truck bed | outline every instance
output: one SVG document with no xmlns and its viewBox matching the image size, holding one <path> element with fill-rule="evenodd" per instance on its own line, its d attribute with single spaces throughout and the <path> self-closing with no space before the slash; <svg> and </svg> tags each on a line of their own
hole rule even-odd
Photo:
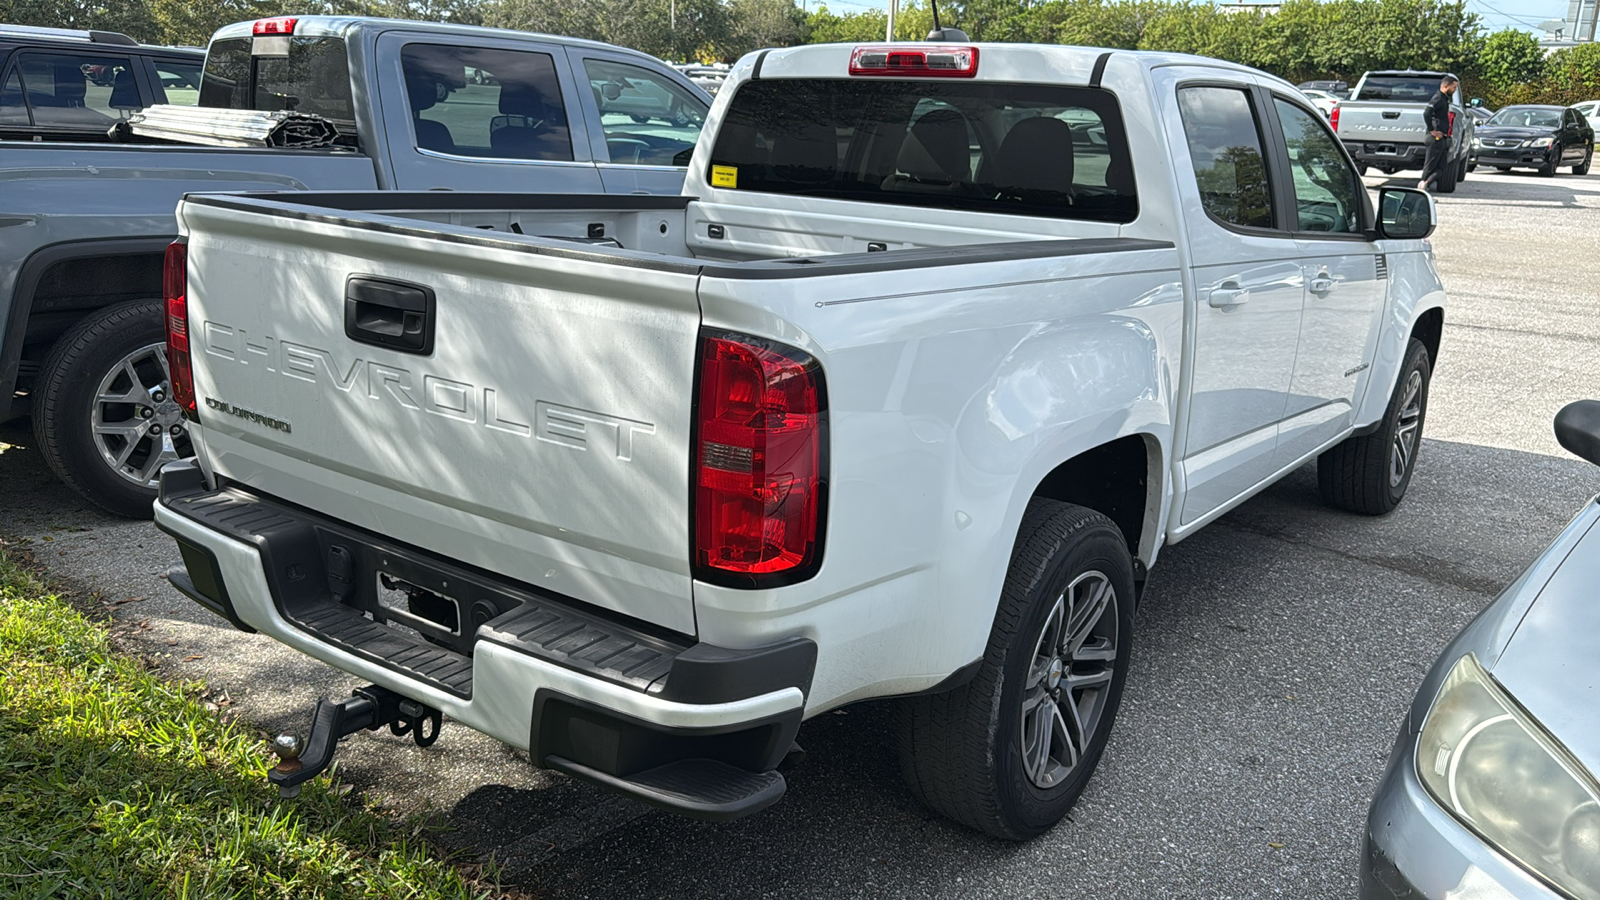
<svg viewBox="0 0 1600 900">
<path fill-rule="evenodd" d="M 190 240 L 189 327 L 196 340 L 196 383 L 206 457 L 216 476 L 505 577 L 685 634 L 697 633 L 687 545 L 695 363 L 703 324 L 738 325 L 757 333 L 792 333 L 801 344 L 809 319 L 867 298 L 900 294 L 922 269 L 947 290 L 981 290 L 1036 266 L 1041 275 L 1073 265 L 1087 275 L 1150 267 L 1126 255 L 1155 250 L 1170 267 L 1172 244 L 1138 239 L 1020 240 L 957 244 L 964 232 L 949 228 L 951 246 L 748 260 L 717 258 L 685 234 L 706 234 L 705 211 L 690 197 L 386 192 L 188 196 L 179 214 Z M 368 279 L 429 292 L 430 343 L 425 353 L 378 346 L 351 337 L 352 280 Z"/>
</svg>

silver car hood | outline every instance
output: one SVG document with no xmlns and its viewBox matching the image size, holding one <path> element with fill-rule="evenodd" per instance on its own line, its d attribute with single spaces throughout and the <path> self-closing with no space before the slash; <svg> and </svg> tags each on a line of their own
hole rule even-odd
<svg viewBox="0 0 1600 900">
<path fill-rule="evenodd" d="M 1534 599 L 1499 658 L 1488 668 L 1496 680 L 1593 774 L 1600 775 L 1600 663 L 1600 528 L 1590 527 L 1574 545 Z"/>
</svg>

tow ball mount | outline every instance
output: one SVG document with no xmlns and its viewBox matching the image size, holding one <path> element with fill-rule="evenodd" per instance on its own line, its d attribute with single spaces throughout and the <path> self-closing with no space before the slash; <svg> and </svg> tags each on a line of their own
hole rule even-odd
<svg viewBox="0 0 1600 900">
<path fill-rule="evenodd" d="M 320 699 L 314 712 L 309 737 L 304 740 L 293 734 L 281 734 L 274 740 L 273 747 L 281 762 L 269 772 L 269 780 L 278 787 L 280 797 L 287 799 L 299 796 L 301 784 L 325 770 L 331 762 L 338 742 L 344 736 L 363 729 L 374 731 L 386 724 L 395 736 L 411 735 L 418 747 L 428 747 L 436 741 L 442 724 L 442 712 L 382 687 L 371 685 L 354 690 L 349 698 L 336 702 Z"/>
</svg>

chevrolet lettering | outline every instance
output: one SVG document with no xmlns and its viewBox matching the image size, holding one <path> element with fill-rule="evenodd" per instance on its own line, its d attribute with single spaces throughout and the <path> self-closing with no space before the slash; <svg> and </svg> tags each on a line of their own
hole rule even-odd
<svg viewBox="0 0 1600 900">
<path fill-rule="evenodd" d="M 1325 503 L 1362 515 L 1383 515 L 1402 501 L 1414 472 L 1445 302 L 1428 240 L 1437 216 L 1426 192 L 1383 187 L 1374 203 L 1328 121 L 1294 87 L 1260 71 L 1197 57 L 1075 47 L 933 42 L 767 49 L 736 64 L 711 109 L 679 197 L 447 192 L 187 194 L 177 210 L 182 236 L 168 251 L 168 317 L 177 386 L 316 424 L 290 433 L 248 426 L 201 404 L 195 462 L 165 468 L 156 519 L 184 551 L 171 580 L 207 608 L 372 683 L 357 696 L 308 712 L 310 754 L 270 775 L 286 791 L 327 768 L 344 721 L 450 721 L 528 751 L 530 761 L 687 816 L 733 820 L 778 802 L 802 720 L 863 700 L 893 700 L 908 790 L 933 809 L 984 833 L 1019 841 L 1054 827 L 1085 788 L 1108 741 L 1130 669 L 1135 605 L 1163 550 L 1310 462 Z"/>
</svg>

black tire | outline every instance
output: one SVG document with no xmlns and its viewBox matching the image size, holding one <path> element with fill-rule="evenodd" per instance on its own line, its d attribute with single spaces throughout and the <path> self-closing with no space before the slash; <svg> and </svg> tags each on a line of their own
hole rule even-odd
<svg viewBox="0 0 1600 900">
<path fill-rule="evenodd" d="M 1478 166 L 1474 163 L 1469 162 L 1466 167 L 1466 172 L 1469 173 L 1475 172 Z"/>
<path fill-rule="evenodd" d="M 980 670 L 967 684 L 945 693 L 902 700 L 898 709 L 902 771 L 912 793 L 931 809 L 972 828 L 1004 840 L 1025 840 L 1048 830 L 1064 816 L 1083 791 L 1102 754 L 1120 702 L 1131 655 L 1133 591 L 1132 559 L 1121 531 L 1101 513 L 1069 504 L 1034 498 L 1025 512 Z M 1060 655 L 1076 635 L 1069 607 L 1096 608 L 1090 592 L 1104 588 L 1108 598 L 1097 617 L 1086 612 L 1077 624 L 1084 636 L 1065 664 Z M 1040 723 L 1047 728 L 1049 743 L 1034 743 L 1033 770 L 1025 760 L 1024 723 Z M 1099 687 L 1073 689 L 1066 675 L 1098 681 Z M 1054 754 L 1077 750 L 1076 760 L 1064 768 Z M 1046 641 L 1046 629 L 1055 622 L 1058 603 L 1062 611 L 1054 639 Z M 1030 716 L 1023 709 L 1024 700 L 1037 701 Z M 1051 653 L 1035 656 L 1048 643 Z M 1077 725 L 1076 741 L 1066 735 Z M 1030 687 L 1030 673 L 1041 680 Z M 1068 587 L 1076 602 L 1068 604 Z"/>
<path fill-rule="evenodd" d="M 1357 163 L 1356 168 L 1359 176 L 1365 176 L 1368 172 L 1368 166 L 1364 163 Z"/>
<path fill-rule="evenodd" d="M 1457 179 L 1458 184 L 1465 180 L 1474 167 L 1470 165 L 1467 157 L 1463 157 L 1458 164 Z"/>
<path fill-rule="evenodd" d="M 1542 177 L 1553 177 L 1557 174 L 1558 164 L 1562 154 L 1562 148 L 1558 145 L 1551 147 L 1550 161 L 1538 168 L 1538 174 Z"/>
<path fill-rule="evenodd" d="M 1383 420 L 1372 434 L 1350 438 L 1323 453 L 1318 460 L 1319 491 L 1324 502 L 1334 507 L 1366 515 L 1382 515 L 1394 509 L 1403 499 L 1414 471 L 1424 426 L 1431 373 L 1431 364 L 1427 349 L 1419 340 L 1412 339 Z"/>
<path fill-rule="evenodd" d="M 1502 165 L 1495 165 L 1494 168 L 1498 171 L 1503 173 L 1505 172 L 1509 172 L 1512 166 Z"/>
<path fill-rule="evenodd" d="M 173 401 L 164 369 L 164 313 L 161 301 L 134 301 L 99 309 L 74 326 L 54 344 L 43 365 L 35 395 L 33 422 L 36 444 L 50 468 L 61 480 L 91 502 L 114 514 L 131 518 L 151 518 L 156 491 L 153 473 L 166 461 L 194 455 L 187 433 L 188 424 Z M 108 392 L 131 398 L 129 402 L 105 402 L 97 395 L 109 378 Z M 152 434 L 151 426 L 160 425 L 165 433 L 175 424 L 180 426 L 180 436 Z M 103 453 L 123 456 L 125 465 L 119 466 Z M 140 483 L 141 470 L 151 475 Z"/>
<path fill-rule="evenodd" d="M 1592 144 L 1586 151 L 1582 163 L 1572 167 L 1572 174 L 1581 176 L 1588 174 L 1590 170 L 1594 149 Z"/>
<path fill-rule="evenodd" d="M 1443 194 L 1453 193 L 1457 186 L 1458 165 L 1446 162 L 1441 168 L 1435 182 L 1435 192 Z"/>
</svg>

